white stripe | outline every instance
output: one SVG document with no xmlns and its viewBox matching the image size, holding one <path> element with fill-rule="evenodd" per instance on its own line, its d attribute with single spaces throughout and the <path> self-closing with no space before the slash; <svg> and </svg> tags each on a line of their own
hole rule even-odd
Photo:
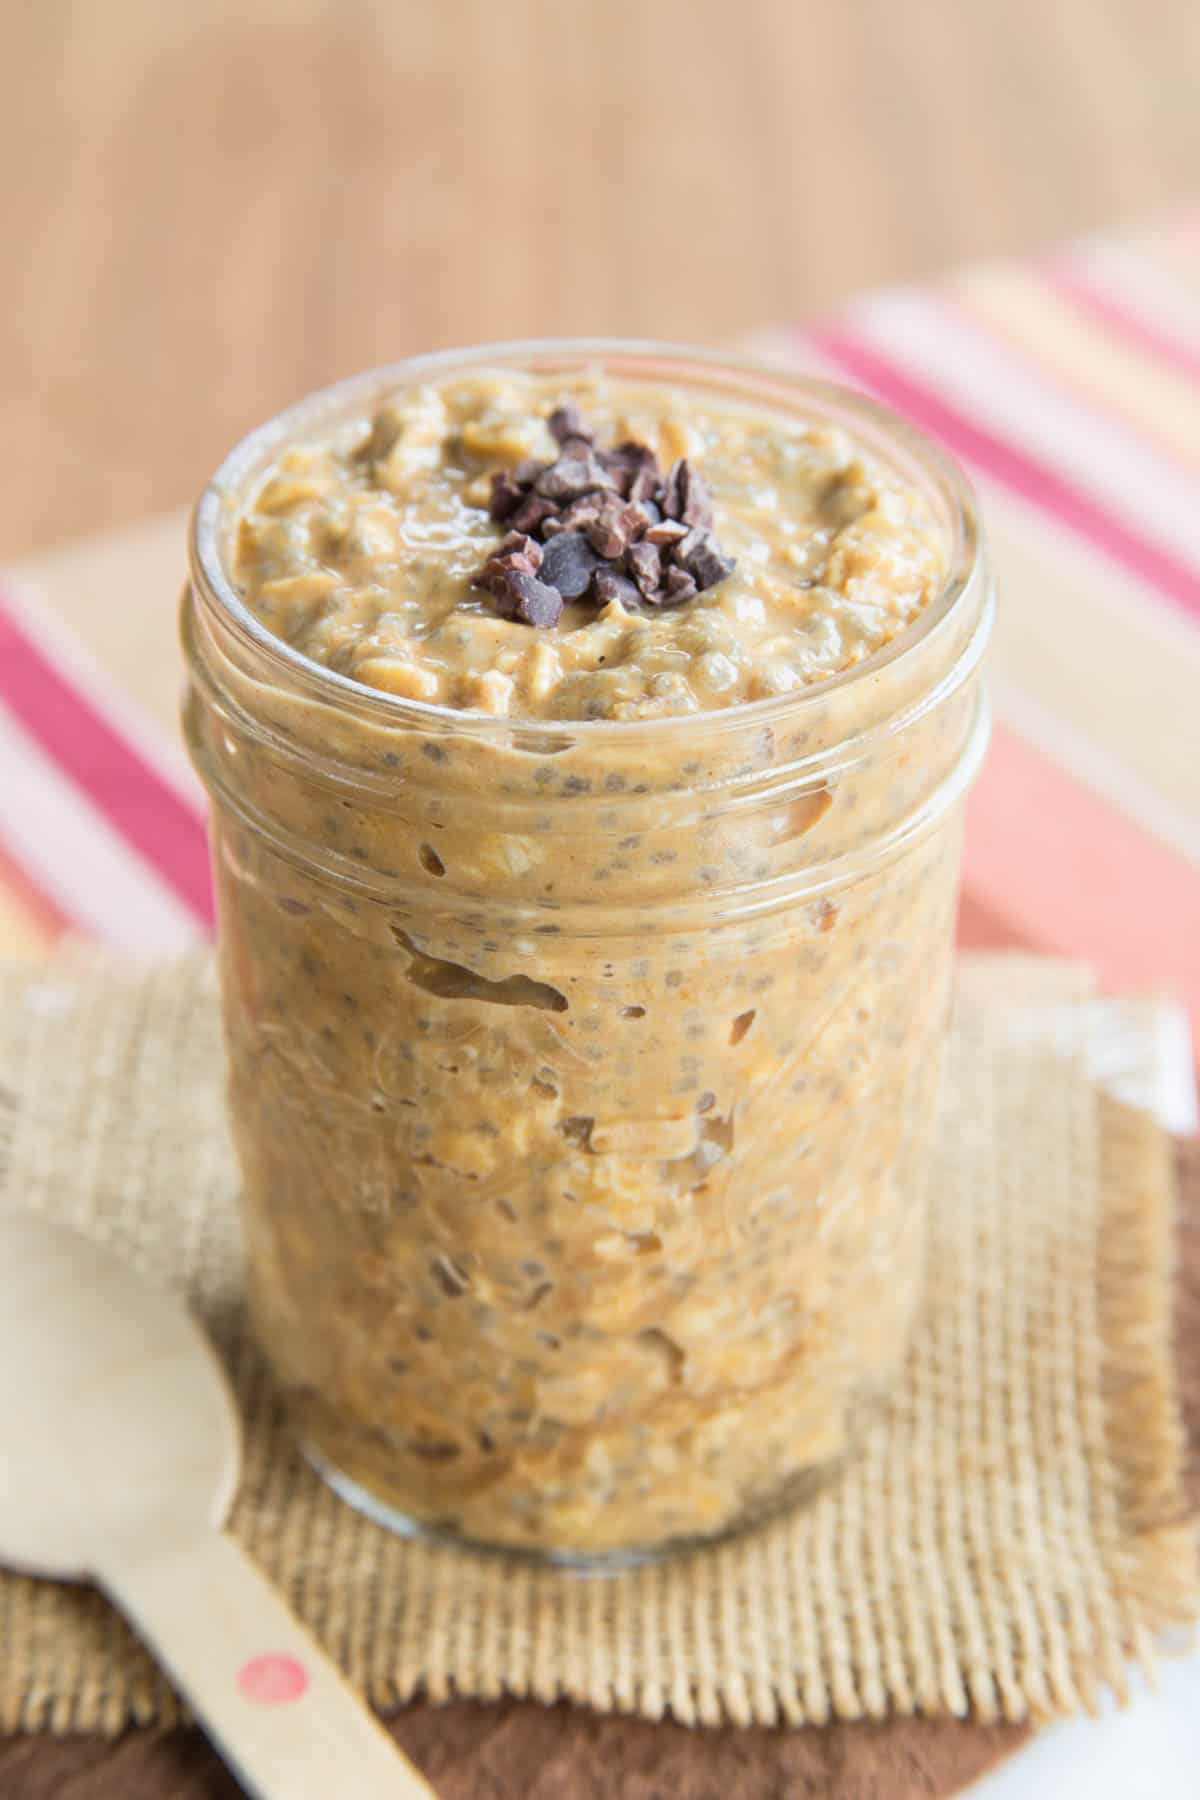
<svg viewBox="0 0 1200 1800">
<path fill-rule="evenodd" d="M 133 753 L 202 816 L 208 808 L 204 791 L 177 738 L 172 738 L 127 695 L 88 652 L 74 632 L 38 600 L 32 588 L 21 579 L 8 576 L 0 587 L 0 599 L 20 628 Z"/>
<path fill-rule="evenodd" d="M 994 680 L 1005 679 L 1037 708 L 1038 727 L 1027 710 L 1024 734 L 1053 752 L 1060 743 L 1067 761 L 1086 765 L 1085 777 L 1121 796 L 1123 810 L 1133 811 L 1183 854 L 1194 854 L 1198 839 L 1196 770 L 1200 769 L 1200 711 L 1194 701 L 1200 686 L 1200 634 L 1192 621 L 1139 586 L 1135 579 L 1022 499 L 988 487 L 986 511 L 998 602 L 989 666 Z"/>
<path fill-rule="evenodd" d="M 196 921 L 150 868 L 23 730 L 6 707 L 0 704 L 0 834 L 14 858 L 67 915 L 107 947 L 146 957 L 176 952 L 195 944 L 201 935 Z"/>
<path fill-rule="evenodd" d="M 985 429 L 1055 469 L 1142 536 L 1152 539 L 1200 572 L 1200 485 L 1107 415 L 1092 410 L 1074 396 L 1047 383 L 1014 352 L 931 295 L 908 289 L 888 291 L 852 304 L 846 313 L 851 328 L 903 368 L 910 370 Z"/>
<path fill-rule="evenodd" d="M 1037 750 L 1130 819 L 1200 867 L 1200 820 L 1183 814 L 1117 756 L 1017 686 L 994 673 L 988 678 L 997 717 Z"/>
<path fill-rule="evenodd" d="M 1098 608 L 1093 628 L 1152 640 L 1155 653 L 1188 666 L 1186 679 L 1200 681 L 1200 634 L 1192 617 L 1147 587 L 1136 574 L 1114 563 L 1108 555 L 1032 502 L 972 472 L 978 487 L 985 494 L 990 546 L 998 559 L 1005 533 L 1023 542 L 1037 557 L 1071 570 L 1076 581 L 1082 576 L 1093 584 Z"/>
<path fill-rule="evenodd" d="M 1050 264 L 1077 273 L 1102 296 L 1109 296 L 1151 332 L 1156 331 L 1200 352 L 1200 307 L 1167 270 L 1137 253 L 1136 249 L 1109 238 L 1099 237 L 1076 243 Z"/>
</svg>

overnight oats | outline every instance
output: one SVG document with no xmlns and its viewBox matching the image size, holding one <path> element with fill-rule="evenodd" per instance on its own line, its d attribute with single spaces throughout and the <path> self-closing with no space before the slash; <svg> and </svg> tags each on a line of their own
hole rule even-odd
<svg viewBox="0 0 1200 1800">
<path fill-rule="evenodd" d="M 901 1365 L 922 1286 L 927 1175 L 948 999 L 963 797 L 987 736 L 979 669 L 991 607 L 968 493 L 940 454 L 865 400 L 741 361 L 631 344 L 544 344 L 429 357 L 320 393 L 254 434 L 226 461 L 198 507 L 185 612 L 191 751 L 211 793 L 224 1002 L 253 1319 L 307 1450 L 342 1493 L 397 1526 L 554 1556 L 603 1559 L 724 1533 L 808 1492 L 851 1451 Z"/>
</svg>

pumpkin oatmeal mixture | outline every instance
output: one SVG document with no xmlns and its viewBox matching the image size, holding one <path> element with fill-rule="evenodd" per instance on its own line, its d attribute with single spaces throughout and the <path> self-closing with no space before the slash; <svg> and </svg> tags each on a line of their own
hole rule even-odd
<svg viewBox="0 0 1200 1800">
<path fill-rule="evenodd" d="M 212 793 L 231 1089 L 255 1322 L 310 1451 L 344 1493 L 392 1519 L 478 1542 L 572 1557 L 637 1552 L 727 1531 L 812 1488 L 854 1445 L 898 1370 L 922 1287 L 924 1196 L 950 972 L 962 792 L 987 736 L 977 673 L 989 608 L 982 575 L 952 588 L 954 476 L 928 477 L 822 388 L 774 408 L 683 378 L 634 379 L 613 360 L 551 371 L 491 364 L 354 395 L 320 420 L 280 433 L 210 491 L 211 544 L 196 551 L 185 609 L 192 753 Z"/>
<path fill-rule="evenodd" d="M 786 428 L 748 412 L 690 404 L 683 394 L 632 389 L 585 377 L 571 386 L 509 373 L 476 376 L 395 396 L 361 429 L 286 450 L 254 495 L 239 527 L 234 574 L 247 601 L 269 629 L 311 658 L 369 685 L 416 700 L 495 714 L 576 720 L 690 713 L 791 692 L 863 660 L 901 631 L 939 590 L 946 551 L 923 498 L 840 432 L 815 425 Z M 528 579 L 563 592 L 533 630 L 476 579 L 503 534 L 535 545 Z"/>
</svg>

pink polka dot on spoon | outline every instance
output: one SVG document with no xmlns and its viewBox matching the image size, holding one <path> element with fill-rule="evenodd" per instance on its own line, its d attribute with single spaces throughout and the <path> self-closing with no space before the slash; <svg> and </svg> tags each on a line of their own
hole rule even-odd
<svg viewBox="0 0 1200 1800">
<path fill-rule="evenodd" d="M 238 1671 L 236 1681 L 239 1691 L 248 1699 L 262 1705 L 277 1705 L 289 1703 L 300 1698 L 309 1686 L 309 1676 L 302 1663 L 292 1656 L 281 1654 L 263 1654 L 250 1659 Z"/>
</svg>

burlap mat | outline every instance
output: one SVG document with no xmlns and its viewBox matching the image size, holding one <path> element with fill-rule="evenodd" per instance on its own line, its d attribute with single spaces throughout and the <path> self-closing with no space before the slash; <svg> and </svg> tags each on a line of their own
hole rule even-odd
<svg viewBox="0 0 1200 1800">
<path fill-rule="evenodd" d="M 598 1581 L 398 1541 L 349 1511 L 312 1476 L 293 1449 L 243 1324 L 238 1274 L 234 1175 L 221 1113 L 221 1055 L 212 972 L 203 960 L 133 979 L 98 969 L 11 971 L 0 977 L 0 1197 L 79 1223 L 191 1299 L 226 1352 L 247 1418 L 247 1469 L 233 1529 L 353 1678 L 383 1707 L 412 1696 L 523 1694 L 691 1722 L 792 1723 L 920 1711 L 1022 1719 L 1094 1704 L 1103 1685 L 1124 1692 L 1128 1659 L 1149 1660 L 1157 1634 L 1190 1623 L 1198 1610 L 1194 1544 L 1180 1483 L 1181 1442 L 1169 1360 L 1170 1186 L 1165 1141 L 1142 1113 L 1099 1098 L 1087 1072 L 1094 1015 L 1080 971 L 1021 958 L 970 958 L 963 964 L 937 1170 L 930 1300 L 901 1395 L 853 1468 L 810 1507 L 728 1546 Z M 0 1729 L 106 1730 L 178 1716 L 177 1702 L 117 1617 L 93 1592 L 0 1576 Z"/>
</svg>

